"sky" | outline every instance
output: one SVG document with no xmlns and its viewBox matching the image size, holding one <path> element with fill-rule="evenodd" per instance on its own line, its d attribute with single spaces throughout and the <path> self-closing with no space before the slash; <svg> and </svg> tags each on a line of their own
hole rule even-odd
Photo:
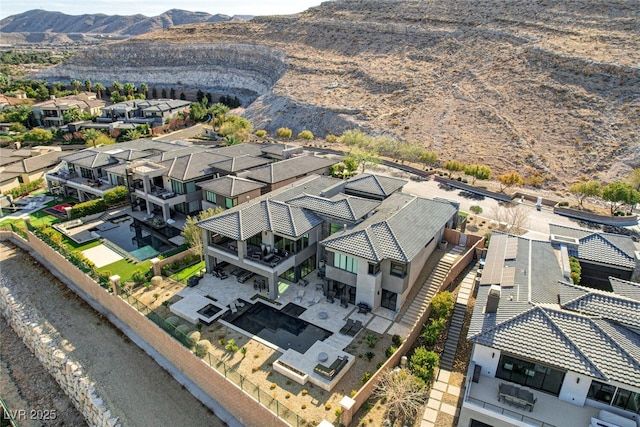
<svg viewBox="0 0 640 427">
<path fill-rule="evenodd" d="M 146 16 L 156 16 L 170 9 L 179 9 L 206 12 L 211 14 L 240 15 L 272 15 L 291 14 L 301 12 L 313 6 L 319 5 L 323 0 L 235 0 L 228 1 L 216 0 L 158 0 L 148 1 L 124 0 L 0 0 L 0 19 L 34 9 L 43 9 L 49 11 L 57 11 L 72 15 L 100 13 L 111 15 L 129 15 L 142 14 Z"/>
</svg>

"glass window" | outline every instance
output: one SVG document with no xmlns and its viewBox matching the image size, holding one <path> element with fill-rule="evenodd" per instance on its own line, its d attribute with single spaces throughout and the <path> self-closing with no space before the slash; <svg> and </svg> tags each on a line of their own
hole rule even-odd
<svg viewBox="0 0 640 427">
<path fill-rule="evenodd" d="M 177 194 L 184 194 L 184 186 L 182 182 L 171 180 L 171 183 L 172 191 L 176 193 Z"/>
<path fill-rule="evenodd" d="M 383 289 L 382 291 L 381 306 L 388 309 L 395 311 L 396 310 L 397 298 L 397 293 L 396 293 Z"/>
<path fill-rule="evenodd" d="M 300 278 L 303 278 L 310 273 L 316 268 L 316 256 L 312 255 L 300 264 Z"/>
<path fill-rule="evenodd" d="M 200 211 L 199 201 L 197 200 L 196 200 L 188 203 L 188 212 L 189 214 L 196 213 Z"/>
<path fill-rule="evenodd" d="M 261 233 L 258 233 L 248 239 L 247 242 L 249 244 L 259 247 L 261 247 L 262 243 L 262 238 Z"/>
<path fill-rule="evenodd" d="M 613 405 L 620 408 L 637 413 L 640 413 L 640 393 L 630 391 L 622 388 L 618 388 L 618 391 L 613 402 Z"/>
<path fill-rule="evenodd" d="M 587 397 L 598 401 L 603 402 L 610 404 L 613 398 L 615 391 L 616 387 L 614 386 L 603 383 L 596 381 L 592 381 Z"/>
<path fill-rule="evenodd" d="M 296 281 L 295 276 L 295 267 L 292 267 L 286 271 L 281 275 L 279 277 L 290 282 L 294 282 Z"/>
<path fill-rule="evenodd" d="M 334 253 L 334 267 L 353 273 L 357 273 L 358 263 L 358 259 L 342 254 Z"/>
<path fill-rule="evenodd" d="M 377 275 L 380 270 L 380 264 L 378 263 L 368 263 L 368 274 L 371 275 Z"/>
<path fill-rule="evenodd" d="M 231 208 L 235 206 L 237 206 L 237 198 L 225 198 L 225 207 L 227 208 Z"/>
<path fill-rule="evenodd" d="M 212 203 L 217 204 L 216 199 L 216 194 L 212 192 L 206 190 L 205 195 L 207 201 Z"/>
<path fill-rule="evenodd" d="M 401 263 L 391 262 L 390 273 L 391 275 L 399 277 L 405 277 L 406 273 L 406 264 Z"/>
<path fill-rule="evenodd" d="M 558 396 L 564 379 L 565 372 L 561 371 L 542 365 L 527 361 L 525 361 L 506 355 L 501 355 L 496 374 L 497 378 L 502 379 L 526 386 L 531 388 L 548 392 Z"/>
<path fill-rule="evenodd" d="M 343 226 L 339 224 L 332 224 L 334 223 L 330 224 L 330 234 L 333 234 L 342 229 L 343 229 Z"/>
<path fill-rule="evenodd" d="M 193 182 L 187 182 L 186 185 L 186 192 L 188 193 L 192 193 L 196 191 L 196 186 L 195 182 L 191 181 Z"/>
</svg>

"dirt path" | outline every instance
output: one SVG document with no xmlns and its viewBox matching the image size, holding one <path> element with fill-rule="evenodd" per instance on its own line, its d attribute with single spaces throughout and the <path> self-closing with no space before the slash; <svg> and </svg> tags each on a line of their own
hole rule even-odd
<svg viewBox="0 0 640 427">
<path fill-rule="evenodd" d="M 105 319 L 98 314 L 25 252 L 3 242 L 0 246 L 0 286 L 7 286 L 16 299 L 38 310 L 40 316 L 48 321 L 66 339 L 69 357 L 78 361 L 84 368 L 85 373 L 96 383 L 96 390 L 114 416 L 118 416 L 123 426 L 177 425 L 192 426 L 224 426 L 223 422 L 197 400 L 152 359 Z M 48 387 L 41 387 L 37 381 L 28 381 L 25 387 L 32 388 L 35 397 L 50 394 Z"/>
</svg>

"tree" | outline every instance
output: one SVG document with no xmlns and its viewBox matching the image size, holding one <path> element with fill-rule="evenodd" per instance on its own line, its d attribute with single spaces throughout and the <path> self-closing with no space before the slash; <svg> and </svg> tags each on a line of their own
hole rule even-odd
<svg viewBox="0 0 640 427">
<path fill-rule="evenodd" d="M 465 174 L 473 177 L 472 184 L 473 186 L 477 179 L 486 180 L 490 178 L 492 170 L 488 166 L 475 164 L 471 165 L 465 167 Z"/>
<path fill-rule="evenodd" d="M 499 176 L 498 179 L 501 184 L 500 192 L 504 192 L 508 188 L 515 185 L 520 185 L 523 183 L 523 179 L 517 172 L 513 171 Z"/>
<path fill-rule="evenodd" d="M 379 164 L 381 160 L 377 157 L 376 153 L 358 149 L 354 149 L 349 153 L 348 157 L 355 159 L 361 168 L 361 170 L 363 173 L 368 165 L 372 165 Z"/>
<path fill-rule="evenodd" d="M 449 171 L 449 177 L 452 178 L 452 173 L 455 172 L 463 171 L 465 169 L 465 165 L 459 161 L 451 160 L 452 161 L 448 161 L 444 164 L 444 168 L 448 171 Z"/>
<path fill-rule="evenodd" d="M 189 247 L 198 249 L 201 262 L 204 255 L 203 251 L 202 229 L 196 225 L 197 223 L 224 211 L 223 207 L 217 207 L 216 209 L 210 208 L 204 211 L 201 211 L 199 215 L 195 216 L 187 216 L 186 221 L 181 234 L 185 242 Z"/>
<path fill-rule="evenodd" d="M 529 210 L 521 205 L 512 203 L 504 207 L 495 207 L 493 213 L 493 218 L 500 223 L 502 229 L 506 229 L 515 234 L 519 234 L 524 232 L 529 220 Z"/>
<path fill-rule="evenodd" d="M 74 88 L 74 90 L 76 94 L 78 93 L 80 88 L 82 85 L 83 84 L 79 81 L 75 79 L 71 79 L 70 83 Z"/>
<path fill-rule="evenodd" d="M 26 105 L 21 105 L 16 107 L 14 106 L 7 107 L 3 110 L 2 115 L 4 117 L 4 121 L 12 123 L 20 123 L 26 126 L 29 124 L 29 121 L 32 116 L 32 111 L 30 107 Z"/>
<path fill-rule="evenodd" d="M 50 142 L 53 138 L 51 131 L 39 128 L 35 128 L 27 132 L 22 135 L 22 139 L 25 141 L 31 141 L 36 142 L 41 144 Z"/>
<path fill-rule="evenodd" d="M 92 86 L 92 82 L 88 79 L 87 78 L 84 82 L 84 85 L 87 91 L 87 92 L 91 92 Z"/>
<path fill-rule="evenodd" d="M 640 167 L 636 167 L 631 173 L 629 177 L 629 182 L 632 187 L 637 191 L 640 191 Z"/>
<path fill-rule="evenodd" d="M 123 88 L 122 84 L 118 81 L 114 81 L 111 86 L 113 91 L 120 93 L 121 92 Z"/>
<path fill-rule="evenodd" d="M 469 209 L 476 217 L 482 213 L 483 211 L 482 207 L 481 207 L 477 205 L 471 205 Z M 475 221 L 474 219 L 474 224 L 477 219 L 477 217 Z"/>
<path fill-rule="evenodd" d="M 97 95 L 98 99 L 102 99 L 102 93 L 105 89 L 104 85 L 102 83 L 98 82 L 94 85 Z"/>
<path fill-rule="evenodd" d="M 226 115 L 229 111 L 229 107 L 220 103 L 216 103 L 208 107 L 208 112 L 211 113 L 214 119 L 212 124 L 214 128 L 220 128 L 224 123 L 226 119 Z M 207 98 L 210 99 L 212 98 Z"/>
<path fill-rule="evenodd" d="M 170 88 L 170 97 L 171 99 L 175 99 L 176 95 L 175 89 L 174 88 Z"/>
<path fill-rule="evenodd" d="M 584 181 L 573 184 L 569 188 L 569 192 L 575 196 L 578 200 L 580 208 L 583 208 L 583 204 L 584 200 L 588 197 L 598 197 L 601 193 L 601 184 L 596 181 Z"/>
<path fill-rule="evenodd" d="M 388 410 L 388 416 L 393 419 L 399 419 L 403 421 L 413 420 L 421 409 L 426 399 L 426 394 L 422 382 L 414 375 L 409 371 L 405 369 L 398 370 L 400 371 L 386 370 L 382 373 L 374 391 L 375 396 L 385 400 Z"/>
<path fill-rule="evenodd" d="M 152 95 L 151 95 L 153 99 L 156 99 L 157 97 L 157 90 L 155 86 L 154 86 L 152 90 Z"/>
<path fill-rule="evenodd" d="M 76 107 L 73 107 L 68 109 L 63 112 L 63 117 L 64 123 L 68 123 L 77 121 L 82 119 L 83 118 L 83 114 L 81 110 Z"/>
<path fill-rule="evenodd" d="M 133 140 L 141 138 L 142 134 L 141 133 L 138 129 L 130 129 L 125 132 L 124 137 L 127 140 Z"/>
<path fill-rule="evenodd" d="M 196 98 L 198 103 L 202 103 L 202 101 L 204 97 L 204 93 L 199 89 L 197 92 Z"/>
<path fill-rule="evenodd" d="M 570 268 L 571 272 L 570 273 L 570 277 L 575 285 L 579 285 L 581 278 L 581 266 L 578 259 L 570 255 L 569 260 Z"/>
<path fill-rule="evenodd" d="M 610 203 L 611 215 L 615 215 L 623 205 L 627 204 L 630 205 L 636 204 L 640 199 L 640 193 L 627 183 L 617 181 L 609 184 L 602 188 L 602 199 Z"/>
<path fill-rule="evenodd" d="M 434 164 L 438 160 L 438 156 L 435 152 L 427 150 L 422 150 L 419 155 L 418 158 L 419 162 L 423 164 L 424 165 L 424 169 L 426 170 L 427 166 Z"/>
<path fill-rule="evenodd" d="M 141 83 L 138 89 L 141 94 L 144 95 L 145 100 L 147 98 L 148 90 L 148 85 L 145 83 Z"/>
<path fill-rule="evenodd" d="M 133 98 L 133 95 L 136 90 L 136 88 L 134 84 L 130 82 L 128 82 L 124 84 L 123 89 L 127 95 L 128 98 Z"/>
<path fill-rule="evenodd" d="M 425 347 L 421 346 L 415 349 L 409 363 L 409 367 L 412 373 L 424 381 L 425 384 L 429 384 L 432 382 L 435 368 L 439 365 L 439 357 L 435 352 L 427 350 Z"/>
<path fill-rule="evenodd" d="M 96 147 L 96 141 L 101 133 L 96 129 L 90 128 L 83 131 L 84 138 L 87 144 L 87 146 L 91 146 Z"/>
</svg>

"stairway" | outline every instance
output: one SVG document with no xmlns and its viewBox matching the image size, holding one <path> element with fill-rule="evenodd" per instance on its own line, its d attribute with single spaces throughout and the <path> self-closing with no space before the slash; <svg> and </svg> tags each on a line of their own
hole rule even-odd
<svg viewBox="0 0 640 427">
<path fill-rule="evenodd" d="M 474 283 L 479 265 L 475 264 L 469 272 L 465 276 L 460 285 L 460 287 L 452 315 L 444 348 L 440 358 L 440 368 L 449 371 L 453 370 L 453 365 L 466 312 L 467 304 L 470 295 L 473 290 Z"/>
<path fill-rule="evenodd" d="M 447 274 L 457 258 L 465 249 L 463 246 L 455 246 L 448 251 L 440 260 L 415 297 L 400 321 L 400 323 L 411 328 L 417 322 L 428 306 L 432 297 L 436 294 Z"/>
</svg>

